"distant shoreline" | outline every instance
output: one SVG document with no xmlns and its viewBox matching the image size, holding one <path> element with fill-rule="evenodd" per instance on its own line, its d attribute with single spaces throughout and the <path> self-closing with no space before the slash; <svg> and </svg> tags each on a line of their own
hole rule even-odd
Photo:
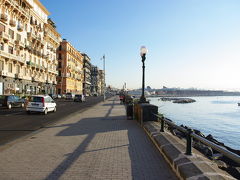
<svg viewBox="0 0 240 180">
<path fill-rule="evenodd" d="M 240 95 L 149 95 L 145 97 L 209 97 L 224 96 L 239 96 L 240 98 Z"/>
</svg>

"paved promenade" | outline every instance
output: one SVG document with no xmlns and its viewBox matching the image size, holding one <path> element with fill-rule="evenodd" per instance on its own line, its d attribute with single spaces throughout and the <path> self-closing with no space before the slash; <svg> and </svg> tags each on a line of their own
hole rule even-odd
<svg viewBox="0 0 240 180">
<path fill-rule="evenodd" d="M 88 180 L 97 179 L 101 180 L 116 179 L 134 179 L 139 180 L 144 179 L 148 180 L 157 179 L 177 179 L 166 162 L 148 138 L 141 127 L 135 121 L 126 119 L 124 106 L 120 104 L 117 98 L 113 97 L 83 112 L 72 114 L 56 124 L 47 126 L 42 130 L 5 147 L 0 147 L 0 180 L 39 180 L 43 179 L 52 180 L 58 179 L 71 180 Z"/>
</svg>

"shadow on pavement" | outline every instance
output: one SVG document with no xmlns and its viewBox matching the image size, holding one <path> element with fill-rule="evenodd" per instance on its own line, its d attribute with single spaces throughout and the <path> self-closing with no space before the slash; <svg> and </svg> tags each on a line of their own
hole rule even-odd
<svg viewBox="0 0 240 180">
<path fill-rule="evenodd" d="M 131 162 L 131 169 L 130 171 L 133 179 L 173 179 L 170 177 L 166 177 L 164 173 L 161 173 L 161 171 L 168 171 L 165 169 L 161 169 L 158 162 L 164 161 L 163 159 L 151 143 L 141 128 L 137 125 L 135 121 L 130 121 L 126 119 L 126 116 L 110 116 L 111 113 L 115 105 L 115 101 L 113 101 L 106 114 L 104 117 L 88 118 L 82 119 L 76 123 L 70 124 L 65 124 L 58 126 L 51 126 L 47 128 L 64 127 L 68 127 L 57 134 L 56 136 L 71 136 L 88 135 L 79 146 L 71 153 L 67 154 L 67 158 L 61 163 L 48 175 L 47 180 L 55 180 L 60 178 L 74 163 L 83 153 L 89 152 L 93 152 L 107 150 L 117 148 L 128 147 L 128 151 Z M 97 133 L 101 133 L 113 131 L 121 131 L 123 130 L 127 130 L 129 144 L 126 144 L 91 150 L 90 151 L 86 150 L 89 144 L 93 139 Z"/>
</svg>

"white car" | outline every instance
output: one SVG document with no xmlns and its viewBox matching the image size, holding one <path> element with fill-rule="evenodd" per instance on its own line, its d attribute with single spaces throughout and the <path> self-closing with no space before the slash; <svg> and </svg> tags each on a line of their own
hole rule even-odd
<svg viewBox="0 0 240 180">
<path fill-rule="evenodd" d="M 70 93 L 66 93 L 66 99 L 71 100 L 73 100 L 75 96 L 74 94 Z"/>
<path fill-rule="evenodd" d="M 31 96 L 31 97 L 28 103 L 27 102 L 26 110 L 29 115 L 32 112 L 41 112 L 45 114 L 45 116 L 48 112 L 53 111 L 51 112 L 56 112 L 56 104 L 54 100 L 48 95 L 34 95 L 36 96 Z"/>
</svg>

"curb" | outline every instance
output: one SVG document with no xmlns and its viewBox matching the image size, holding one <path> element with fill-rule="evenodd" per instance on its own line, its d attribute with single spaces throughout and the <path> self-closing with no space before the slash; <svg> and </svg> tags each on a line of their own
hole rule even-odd
<svg viewBox="0 0 240 180">
<path fill-rule="evenodd" d="M 174 136 L 168 132 L 160 132 L 160 123 L 152 121 L 148 121 L 143 124 L 143 128 L 149 137 L 160 152 L 164 157 L 168 163 L 169 163 L 173 170 L 180 179 L 189 180 L 201 179 L 222 180 L 231 180 L 236 179 L 218 168 L 216 164 L 203 156 L 201 153 L 194 149 L 191 156 L 185 154 L 186 145 L 185 145 L 184 141 Z"/>
</svg>

